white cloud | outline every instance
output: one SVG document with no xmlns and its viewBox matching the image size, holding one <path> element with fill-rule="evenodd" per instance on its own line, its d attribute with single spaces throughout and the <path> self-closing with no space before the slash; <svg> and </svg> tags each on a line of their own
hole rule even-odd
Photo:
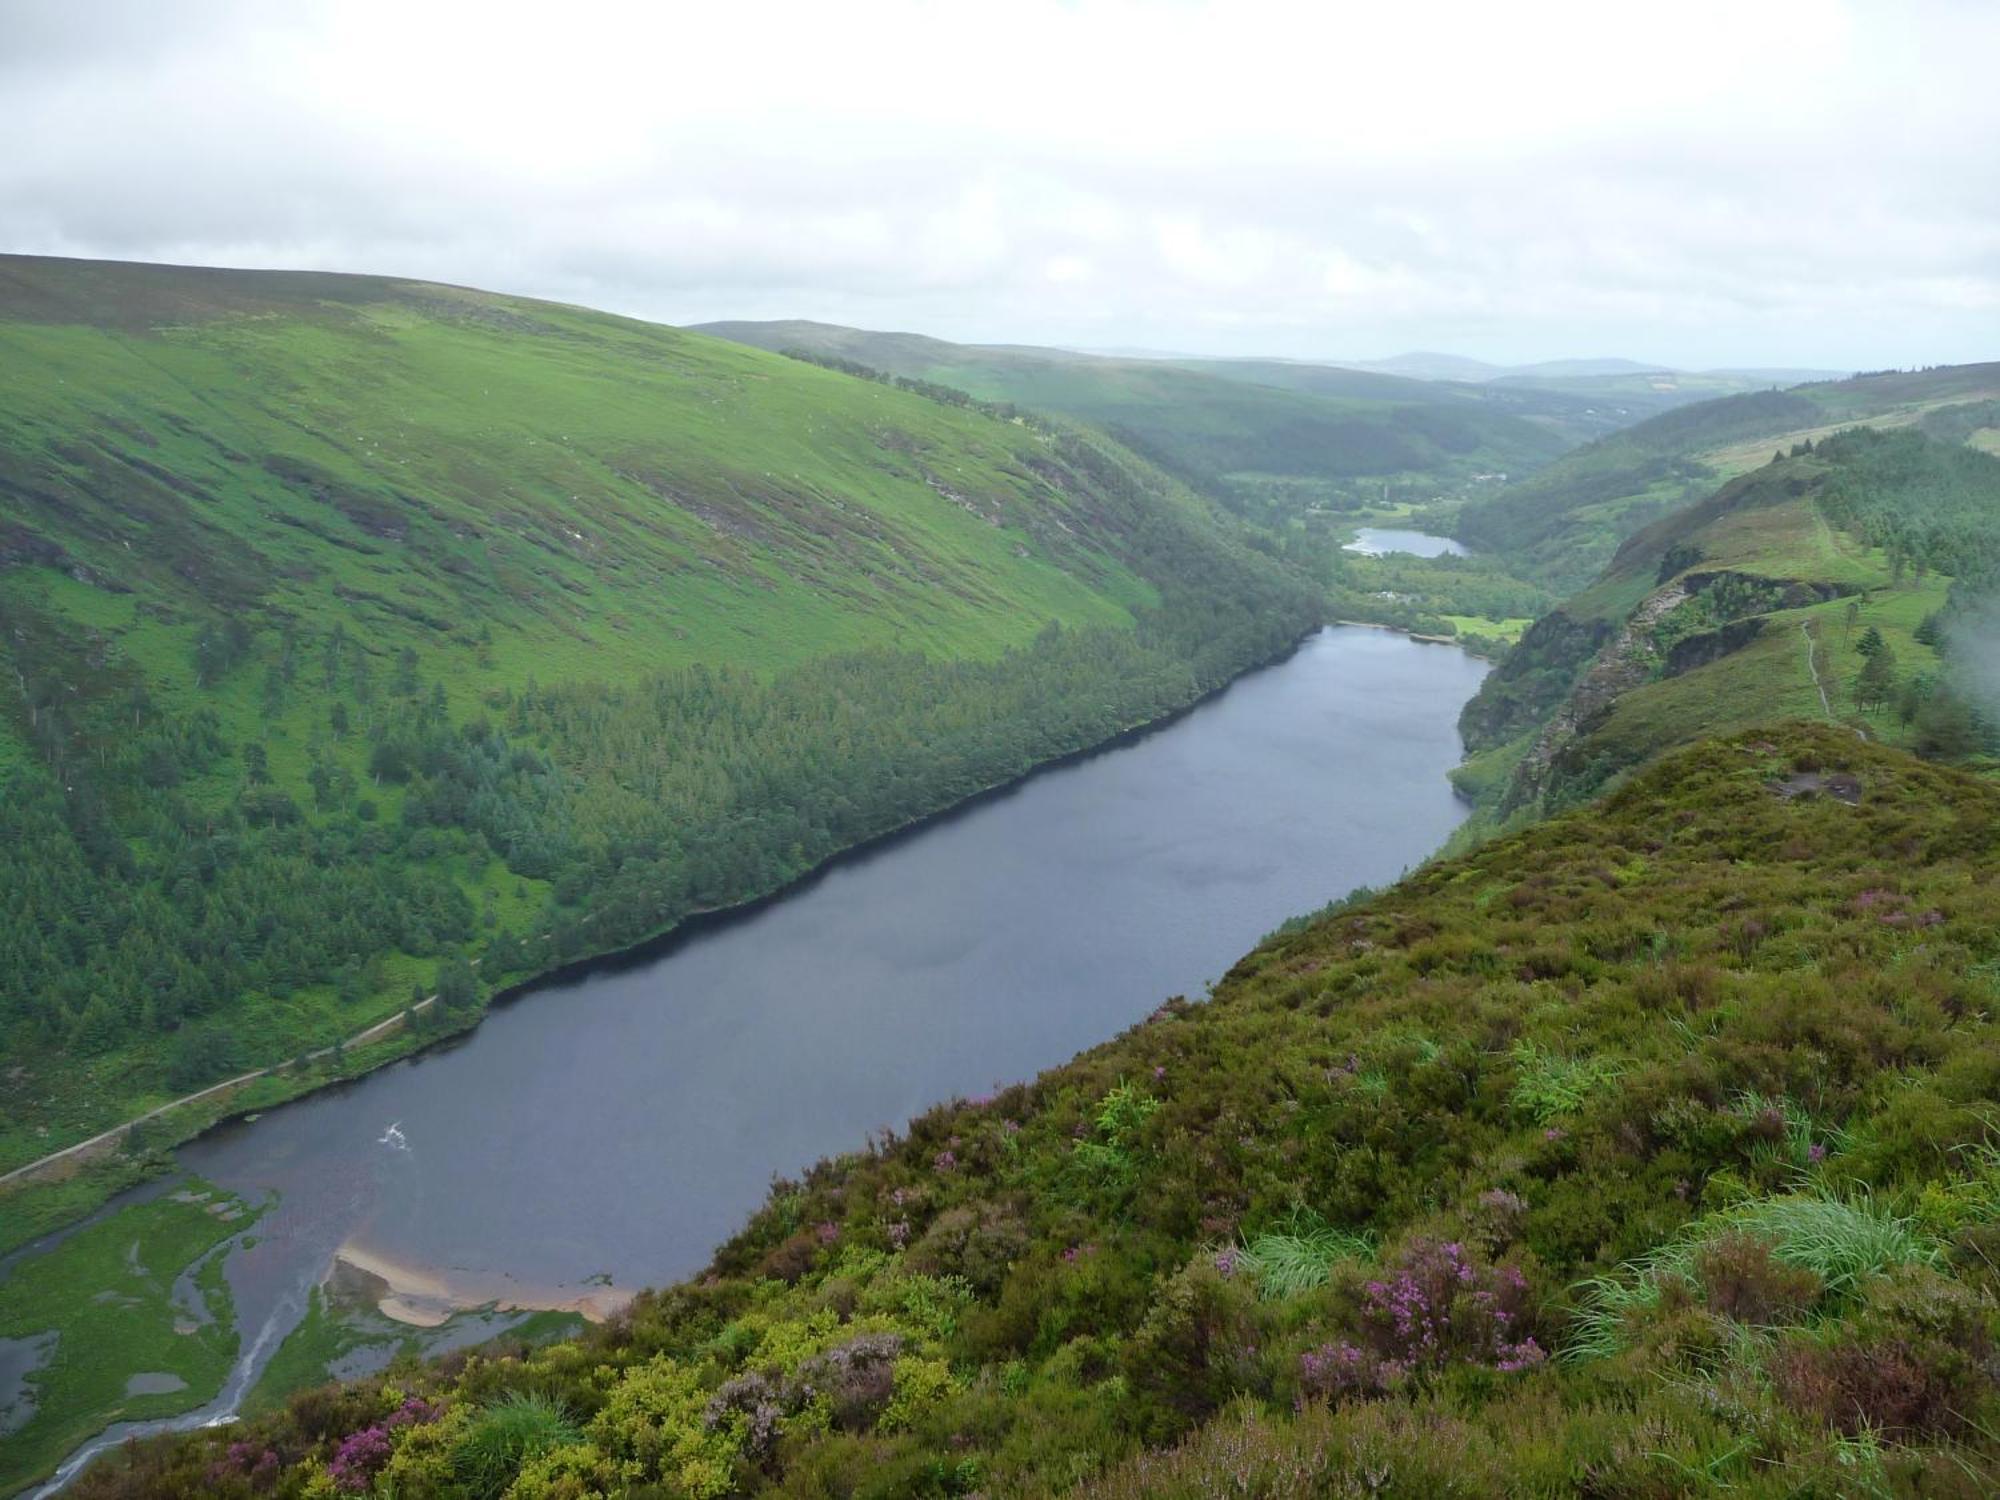
<svg viewBox="0 0 2000 1500">
<path fill-rule="evenodd" d="M 2000 97 L 1985 72 L 2000 48 L 2000 6 L 1853 0 L 1685 0 L 1672 8 L 1573 3 L 1371 5 L 1024 0 L 1003 7 L 883 0 L 845 5 L 526 3 L 97 4 L 0 0 L 0 92 L 12 148 L 0 156 L 0 246 L 18 250 L 400 272 L 568 298 L 673 321 L 726 316 L 815 316 L 959 336 L 1328 355 L 1443 346 L 1505 359 L 1607 351 L 1685 363 L 1909 364 L 2000 355 Z"/>
</svg>

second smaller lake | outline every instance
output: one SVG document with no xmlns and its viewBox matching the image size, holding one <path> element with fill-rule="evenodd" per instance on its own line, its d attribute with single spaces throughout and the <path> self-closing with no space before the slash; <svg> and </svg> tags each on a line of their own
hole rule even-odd
<svg viewBox="0 0 2000 1500">
<path fill-rule="evenodd" d="M 1345 550 L 1373 556 L 1401 553 L 1427 558 L 1445 555 L 1468 555 L 1468 549 L 1454 539 L 1406 529 L 1364 527 L 1359 529 L 1354 540 L 1346 544 Z"/>
</svg>

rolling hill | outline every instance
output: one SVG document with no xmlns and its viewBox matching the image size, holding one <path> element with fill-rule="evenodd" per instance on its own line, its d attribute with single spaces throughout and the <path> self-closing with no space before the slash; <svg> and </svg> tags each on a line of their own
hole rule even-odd
<svg viewBox="0 0 2000 1500">
<path fill-rule="evenodd" d="M 279 1073 L 127 1140 L 136 1156 L 214 1115 L 404 1051 L 422 1029 L 469 1023 L 495 986 L 781 886 L 832 853 L 1180 706 L 1286 647 L 1319 617 L 1315 591 L 1245 543 L 1234 519 L 1100 435 L 997 417 L 702 336 L 569 307 L 393 279 L 0 257 L 0 1022 L 9 1066 L 0 1084 L 0 1168 L 10 1168 L 239 1069 L 279 1065 Z M 370 1048 L 305 1060 L 436 990 L 443 999 Z M 17 1194 L 7 1209 L 10 1243 L 44 1221 Z"/>
<path fill-rule="evenodd" d="M 1467 787 L 1496 787 L 1501 815 L 1569 806 L 1670 746 L 1781 716 L 1828 719 L 1863 737 L 1961 757 L 1980 748 L 1992 713 L 1955 668 L 1951 646 L 1957 623 L 2000 569 L 2000 459 L 1901 425 L 1880 429 L 1863 426 L 1796 444 L 1792 450 L 1625 540 L 1598 581 L 1537 622 L 1465 710 L 1460 724 L 1473 759 Z"/>
<path fill-rule="evenodd" d="M 2000 363 L 1859 376 L 1846 380 L 1734 395 L 1677 408 L 1576 449 L 1525 480 L 1467 502 L 1458 521 L 1459 535 L 1478 548 L 1502 555 L 1524 574 L 1564 593 L 1584 588 L 1608 562 L 1621 541 L 1652 522 L 1703 498 L 1719 484 L 1764 462 L 1775 448 L 1821 437 L 1847 425 L 1914 426 L 1978 446 L 2000 432 Z"/>
<path fill-rule="evenodd" d="M 1267 362 L 1110 359 L 1052 350 L 950 344 L 912 334 L 880 333 L 801 321 L 704 324 L 697 330 L 766 348 L 834 359 L 1093 424 L 1210 494 L 1263 521 L 1282 520 L 1310 507 L 1355 505 L 1392 487 L 1423 499 L 1479 486 L 1494 474 L 1521 474 L 1545 465 L 1580 437 L 1525 418 L 1529 410 L 1581 414 L 1584 405 L 1553 397 L 1505 395 L 1490 401 L 1475 387 L 1455 388 L 1325 367 Z"/>
</svg>

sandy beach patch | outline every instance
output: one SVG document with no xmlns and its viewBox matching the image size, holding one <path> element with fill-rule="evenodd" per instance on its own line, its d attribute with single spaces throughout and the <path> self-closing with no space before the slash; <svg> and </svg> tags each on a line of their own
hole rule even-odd
<svg viewBox="0 0 2000 1500">
<path fill-rule="evenodd" d="M 419 1327 L 437 1327 L 456 1313 L 489 1308 L 505 1311 L 557 1311 L 577 1314 L 594 1323 L 602 1322 L 632 1301 L 634 1291 L 611 1286 L 547 1287 L 528 1285 L 502 1273 L 476 1273 L 407 1264 L 349 1241 L 337 1251 L 332 1274 L 392 1320 Z"/>
</svg>

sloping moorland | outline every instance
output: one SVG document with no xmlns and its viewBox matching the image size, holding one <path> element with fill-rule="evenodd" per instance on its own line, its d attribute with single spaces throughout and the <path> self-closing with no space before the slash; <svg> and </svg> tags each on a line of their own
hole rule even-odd
<svg viewBox="0 0 2000 1500">
<path fill-rule="evenodd" d="M 1817 440 L 1849 425 L 1915 426 L 1948 441 L 1988 445 L 2000 436 L 2000 364 L 1980 364 L 1865 375 L 1843 380 L 1734 395 L 1669 411 L 1575 449 L 1536 473 L 1494 494 L 1472 497 L 1459 517 L 1457 534 L 1476 547 L 1508 557 L 1522 575 L 1564 594 L 1589 586 L 1627 536 L 1712 492 L 1718 485 L 1764 463 L 1774 449 Z"/>
<path fill-rule="evenodd" d="M 1967 696 L 1961 659 L 1982 649 L 1974 635 L 2000 559 L 2000 459 L 1899 425 L 1805 440 L 1702 500 L 1627 538 L 1598 581 L 1537 621 L 1464 711 L 1460 724 L 1472 759 L 1457 779 L 1501 817 L 1570 805 L 1671 745 L 1784 715 L 1833 720 L 1861 736 L 1954 758 L 1990 749 L 1990 706 Z"/>
<path fill-rule="evenodd" d="M 2000 897 L 1990 877 L 2000 792 L 1829 726 L 1798 726 L 1704 743 L 1637 777 L 1609 799 L 1428 868 L 1391 891 L 1266 941 L 1200 1005 L 1173 999 L 1145 1024 L 1027 1086 L 934 1110 L 896 1138 L 787 1182 L 702 1279 L 645 1296 L 620 1323 L 539 1351 L 498 1350 L 295 1397 L 283 1412 L 242 1427 L 148 1445 L 87 1475 L 79 1495 L 728 1495 L 1147 1495 L 1986 1495 L 2000 1480 L 1994 1325 L 2000 1186 L 1992 1102 L 2000 1085 Z"/>
<path fill-rule="evenodd" d="M 706 324 L 697 329 L 764 348 L 860 366 L 1090 423 L 1261 523 L 1280 526 L 1315 508 L 1354 509 L 1387 491 L 1428 500 L 1440 492 L 1472 491 L 1497 474 L 1525 475 L 1607 425 L 1585 416 L 1589 403 L 1558 395 L 1419 381 L 1331 367 L 1273 362 L 1118 359 L 1027 347 L 958 345 L 917 335 L 876 332 L 797 320 Z"/>
<path fill-rule="evenodd" d="M 423 1026 L 468 1024 L 486 989 L 779 887 L 834 852 L 1185 704 L 1288 645 L 1319 616 L 1318 598 L 1200 498 L 1100 436 L 954 406 L 697 335 L 553 305 L 381 278 L 230 271 L 0 258 L 0 1037 L 0 1168 L 15 1167 L 188 1090 L 333 1043 L 439 989 Z M 228 1101 L 248 1108 L 381 1054 L 299 1066 Z M 17 1242 L 97 1189 L 76 1198 L 9 1199 L 5 1241 Z"/>
</svg>

